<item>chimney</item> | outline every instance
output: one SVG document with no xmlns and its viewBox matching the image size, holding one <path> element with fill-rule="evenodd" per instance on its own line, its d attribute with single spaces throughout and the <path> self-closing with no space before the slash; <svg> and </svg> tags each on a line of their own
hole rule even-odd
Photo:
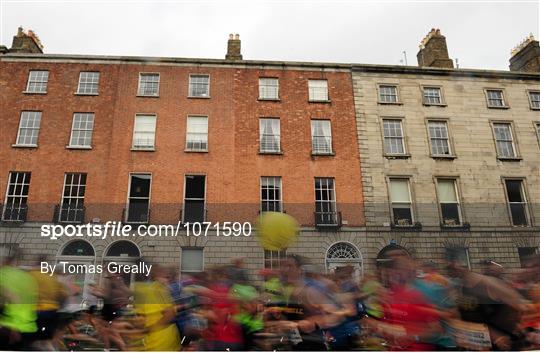
<svg viewBox="0 0 540 353">
<path fill-rule="evenodd" d="M 22 27 L 19 27 L 16 36 L 13 37 L 12 47 L 9 50 L 9 52 L 30 53 L 43 53 L 43 46 L 40 41 L 37 35 L 31 30 L 28 31 L 28 33 L 25 33 Z"/>
<path fill-rule="evenodd" d="M 453 62 L 449 57 L 446 42 L 446 38 L 441 34 L 439 29 L 432 28 L 426 37 L 425 36 L 420 45 L 420 49 L 417 55 L 418 65 L 425 67 L 452 68 L 454 67 Z"/>
<path fill-rule="evenodd" d="M 510 63 L 510 71 L 514 71 L 531 72 L 540 73 L 540 50 L 539 41 L 535 39 L 531 33 L 528 37 L 512 50 L 511 54 Z"/>
<path fill-rule="evenodd" d="M 227 53 L 225 59 L 228 60 L 242 60 L 241 49 L 241 43 L 239 34 L 230 34 L 229 37 L 228 42 Z"/>
</svg>

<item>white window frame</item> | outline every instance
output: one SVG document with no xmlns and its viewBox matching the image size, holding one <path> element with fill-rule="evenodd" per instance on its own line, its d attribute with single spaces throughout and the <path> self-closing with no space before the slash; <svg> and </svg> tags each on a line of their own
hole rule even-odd
<svg viewBox="0 0 540 353">
<path fill-rule="evenodd" d="M 190 174 L 185 174 L 184 177 L 183 193 L 182 214 L 182 218 L 181 223 L 185 223 L 186 200 L 191 201 L 203 201 L 203 217 L 205 222 L 206 220 L 207 194 L 208 182 L 208 178 L 206 174 L 200 174 L 192 173 Z M 187 178 L 191 176 L 196 177 L 204 177 L 204 198 L 187 198 L 186 195 L 187 187 L 186 189 L 187 183 Z"/>
<path fill-rule="evenodd" d="M 274 77 L 259 77 L 259 100 L 279 100 L 279 79 Z M 269 95 L 269 92 L 274 92 L 275 88 L 275 96 Z M 267 83 L 272 81 L 272 84 Z"/>
<path fill-rule="evenodd" d="M 327 214 L 335 220 L 339 222 L 338 218 L 337 204 L 336 187 L 335 178 L 331 177 L 315 177 L 314 185 L 315 187 L 315 195 L 316 213 L 323 214 Z M 317 191 L 321 189 L 321 192 L 326 193 L 328 200 L 317 200 Z M 324 204 L 328 206 L 320 208 L 324 209 L 328 208 L 328 211 L 317 211 L 317 204 Z M 325 182 L 318 190 L 317 185 L 317 180 L 323 181 L 324 179 Z M 330 185 L 329 181 L 331 181 L 331 188 L 328 186 Z M 326 222 L 322 224 L 327 224 Z"/>
<path fill-rule="evenodd" d="M 188 96 L 190 98 L 210 98 L 210 75 L 208 74 L 191 74 L 189 75 Z M 208 81 L 207 82 L 206 86 L 207 90 L 206 94 L 198 95 L 192 94 L 194 93 L 192 87 L 196 87 L 192 85 L 201 84 L 201 83 L 192 82 L 195 77 L 206 77 Z"/>
<path fill-rule="evenodd" d="M 92 144 L 94 121 L 95 118 L 94 113 L 87 112 L 89 113 L 75 113 L 73 114 L 71 134 L 70 135 L 70 139 L 68 147 L 71 148 L 91 148 Z M 89 138 L 88 136 L 89 143 L 85 145 L 77 144 L 74 143 L 74 132 L 85 133 L 89 133 Z M 87 119 L 84 124 L 89 124 L 90 124 L 90 128 L 86 125 L 85 128 L 76 128 L 76 118 L 83 118 Z M 79 122 L 79 126 L 81 126 L 81 122 Z M 81 137 L 79 136 L 77 140 Z M 86 136 L 85 139 L 86 141 Z"/>
<path fill-rule="evenodd" d="M 152 187 L 153 177 L 152 173 L 144 172 L 130 172 L 129 174 L 128 183 L 127 204 L 126 203 L 125 223 L 139 223 L 141 224 L 148 223 L 150 219 L 150 213 L 151 199 Z M 129 221 L 129 210 L 130 204 L 131 199 L 140 199 L 142 200 L 147 199 L 148 203 L 147 217 L 146 221 Z M 132 176 L 147 175 L 150 177 L 149 192 L 148 197 L 131 197 L 131 188 Z"/>
<path fill-rule="evenodd" d="M 540 110 L 540 90 L 531 90 L 529 91 L 528 92 L 528 96 L 531 110 Z M 538 100 L 533 100 L 533 95 L 538 95 Z"/>
<path fill-rule="evenodd" d="M 143 97 L 159 97 L 160 87 L 160 73 L 148 72 L 143 72 L 139 73 L 139 79 L 138 86 L 137 95 Z M 144 82 L 144 84 L 145 88 L 148 83 L 153 84 L 151 85 L 157 84 L 157 88 L 155 92 L 149 94 L 144 92 L 143 89 L 143 77 L 155 77 L 153 76 L 157 76 L 157 81 L 152 81 Z"/>
<path fill-rule="evenodd" d="M 29 73 L 25 93 L 43 94 L 47 93 L 48 82 L 49 76 L 49 70 L 30 70 Z M 31 90 L 31 87 L 37 87 L 41 88 L 37 90 L 35 88 Z M 38 77 L 32 77 L 36 75 Z"/>
<path fill-rule="evenodd" d="M 87 180 L 87 173 L 64 173 L 64 181 L 60 203 L 60 206 L 58 214 L 58 221 L 62 223 L 69 223 L 78 221 L 77 215 L 82 212 L 84 216 L 84 201 L 86 192 Z M 67 219 L 63 219 L 64 205 L 67 205 Z M 76 191 L 76 195 L 74 196 L 70 193 L 75 187 Z M 74 212 L 76 217 L 70 218 L 70 212 Z M 72 177 L 71 183 L 68 185 L 68 176 Z M 69 187 L 69 192 L 66 196 L 67 187 Z M 75 203 L 75 209 L 70 207 Z M 79 194 L 82 187 L 82 196 Z M 84 176 L 84 184 L 82 181 Z M 75 177 L 78 180 L 75 182 Z"/>
<path fill-rule="evenodd" d="M 430 155 L 433 157 L 449 157 L 453 156 L 453 147 L 451 141 L 450 134 L 449 125 L 447 120 L 437 119 L 427 119 L 427 124 L 428 136 L 430 148 Z M 432 136 L 432 132 L 431 127 L 432 124 L 436 124 L 440 125 L 441 124 L 444 126 L 446 137 L 442 136 Z M 442 147 L 434 144 L 434 141 L 445 141 L 448 149 L 448 154 L 440 153 L 434 153 L 437 152 L 433 149 Z"/>
<path fill-rule="evenodd" d="M 385 156 L 407 156 L 407 150 L 405 142 L 405 137 L 403 124 L 404 120 L 403 118 L 387 117 L 383 117 L 381 120 L 382 124 L 383 150 Z M 395 135 L 385 135 L 385 122 L 387 121 L 398 122 L 400 128 L 401 136 Z M 401 140 L 401 144 L 403 152 L 395 152 L 387 151 L 386 147 L 386 143 L 387 139 L 392 140 Z"/>
<path fill-rule="evenodd" d="M 497 159 L 514 159 L 519 158 L 519 154 L 515 137 L 513 123 L 508 121 L 491 121 L 492 131 L 496 149 Z M 508 130 L 510 134 L 510 139 L 497 139 L 496 126 L 501 125 L 508 126 Z M 509 156 L 502 154 L 500 149 L 499 142 L 504 143 L 509 143 L 512 148 L 513 155 Z"/>
<path fill-rule="evenodd" d="M 39 139 L 40 126 L 42 118 L 42 111 L 21 111 L 21 115 L 20 115 L 18 131 L 15 146 L 28 147 L 37 147 Z M 29 131 L 33 132 L 29 135 L 33 138 L 34 134 L 32 133 L 37 130 L 35 137 L 35 143 L 21 143 L 19 139 L 23 138 L 22 131 L 25 130 L 24 139 L 26 140 L 28 136 L 26 132 Z M 23 128 L 23 118 L 25 118 L 24 122 L 25 121 L 31 118 L 33 123 L 31 127 L 28 126 L 28 122 Z M 35 122 L 37 121 L 37 127 Z"/>
<path fill-rule="evenodd" d="M 264 207 L 265 203 L 268 205 L 272 205 L 277 204 L 277 209 L 273 209 L 270 211 L 277 212 L 283 212 L 283 205 L 282 201 L 283 197 L 282 190 L 282 176 L 262 176 L 260 179 L 260 184 L 261 206 L 261 212 L 264 212 Z M 263 190 L 266 189 L 268 194 L 270 190 L 278 190 L 279 194 L 279 198 L 269 199 L 271 198 L 263 199 Z M 267 209 L 272 208 L 267 206 Z M 270 184 L 270 180 L 272 183 Z"/>
<path fill-rule="evenodd" d="M 155 150 L 156 142 L 157 119 L 157 115 L 153 114 L 144 114 L 140 113 L 135 115 L 133 128 L 132 145 L 132 150 L 152 151 Z M 154 123 L 153 130 L 147 129 L 149 130 L 143 130 L 137 131 L 137 118 L 141 118 L 143 117 L 154 117 Z M 152 145 L 148 144 L 145 145 L 141 144 L 136 144 L 136 140 L 137 141 L 141 139 L 136 139 L 136 134 L 152 135 L 153 137 L 152 141 L 153 141 Z"/>
<path fill-rule="evenodd" d="M 331 120 L 327 119 L 311 119 L 311 128 L 312 150 L 312 155 L 332 155 L 333 153 L 332 127 Z M 316 129 L 316 124 L 320 124 L 328 124 L 328 129 L 329 135 L 324 135 L 324 129 L 322 126 L 323 135 L 315 135 Z M 324 150 L 319 147 L 324 144 L 319 144 L 319 139 L 323 138 L 327 143 L 328 149 Z"/>
<path fill-rule="evenodd" d="M 310 102 L 329 102 L 328 83 L 328 79 L 308 79 L 308 93 Z"/>
<path fill-rule="evenodd" d="M 99 90 L 100 72 L 96 71 L 81 71 L 79 75 L 79 79 L 77 93 L 79 95 L 99 95 Z M 84 86 L 84 90 L 82 89 Z M 90 87 L 91 89 L 87 89 Z M 84 82 L 83 80 L 84 77 Z"/>
<path fill-rule="evenodd" d="M 275 153 L 281 153 L 281 122 L 280 118 L 267 117 L 259 118 L 259 153 L 268 153 L 270 154 Z M 277 124 L 277 134 L 267 134 L 263 131 L 265 131 L 265 123 L 269 121 L 272 126 L 272 132 L 276 126 L 273 124 Z M 268 144 L 266 143 L 267 139 L 275 139 L 274 143 L 277 142 L 277 149 L 268 148 Z"/>
<path fill-rule="evenodd" d="M 489 108 L 508 108 L 508 104 L 507 104 L 504 90 L 499 88 L 486 88 L 485 91 L 485 95 L 488 109 Z M 491 96 L 491 92 L 499 92 L 500 94 L 500 98 L 498 97 L 494 98 Z M 501 105 L 496 104 L 492 104 L 492 101 L 498 101 L 500 100 L 501 101 Z"/>
<path fill-rule="evenodd" d="M 208 152 L 208 127 L 209 121 L 208 116 L 198 115 L 188 115 L 186 122 L 186 141 L 185 150 L 192 152 Z M 202 133 L 203 132 L 196 132 L 190 131 L 190 120 L 192 123 L 196 119 L 205 119 L 206 123 L 206 132 Z M 196 135 L 204 138 L 200 140 L 194 139 L 189 140 L 191 135 L 191 138 Z M 197 143 L 201 145 L 198 147 L 194 147 Z M 191 147 L 190 144 L 194 144 Z"/>
<path fill-rule="evenodd" d="M 390 84 L 379 84 L 378 87 L 378 102 L 381 104 L 400 104 L 400 99 L 398 85 L 396 84 L 392 84 L 388 83 Z M 387 92 L 387 89 L 391 89 L 389 88 L 393 88 L 394 92 Z M 388 97 L 395 97 L 395 100 L 388 99 Z"/>
<path fill-rule="evenodd" d="M 439 86 L 423 86 L 422 89 L 423 104 L 426 105 L 444 105 L 443 95 L 442 92 L 442 88 Z M 438 95 L 430 95 L 428 91 L 433 90 L 438 91 Z M 437 99 L 438 99 L 438 102 L 432 100 Z"/>
<path fill-rule="evenodd" d="M 458 185 L 458 179 L 454 177 L 436 177 L 436 192 L 441 222 L 443 225 L 451 227 L 452 226 L 459 226 L 463 225 L 463 216 L 461 204 L 461 200 Z M 440 199 L 439 194 L 439 185 L 440 181 L 449 181 L 453 182 L 453 185 L 456 198 L 456 202 L 444 202 Z M 447 224 L 443 214 L 442 205 L 444 204 L 456 204 L 458 212 L 458 220 L 457 224 Z"/>
<path fill-rule="evenodd" d="M 391 222 L 398 226 L 413 226 L 415 223 L 415 216 L 413 208 L 413 197 L 411 189 L 410 177 L 391 176 L 388 179 L 388 192 L 391 214 Z M 401 200 L 395 201 L 392 199 L 391 186 L 393 181 L 405 181 L 407 185 L 409 201 Z M 395 224 L 394 205 L 399 206 L 408 206 L 411 214 L 411 224 Z M 395 207 L 398 208 L 405 208 L 403 207 Z"/>
<path fill-rule="evenodd" d="M 515 227 L 527 227 L 531 226 L 531 221 L 532 223 L 529 207 L 526 189 L 525 188 L 525 178 L 511 178 L 503 177 L 503 185 L 506 199 L 507 203 L 507 208 L 511 225 Z M 511 202 L 509 196 L 508 192 L 507 181 L 520 181 L 520 194 L 523 201 L 519 202 Z M 514 224 L 514 220 L 512 214 L 512 204 L 517 204 L 522 205 L 525 215 L 526 225 L 518 225 Z"/>
<path fill-rule="evenodd" d="M 283 262 L 287 257 L 287 249 L 284 249 L 280 250 L 263 250 L 263 268 L 268 269 L 275 270 L 280 269 L 281 265 Z"/>
<path fill-rule="evenodd" d="M 20 219 L 21 213 L 17 213 L 17 218 L 15 219 L 11 218 L 7 219 L 6 216 L 6 211 L 8 207 L 8 200 L 11 198 L 13 200 L 9 204 L 11 206 L 17 205 L 18 212 L 20 212 L 27 207 L 28 203 L 29 191 L 31 179 L 31 172 L 14 171 L 10 171 L 8 177 L 6 190 L 2 212 L 1 219 L 4 221 L 25 221 L 25 219 Z M 13 174 L 16 174 L 15 181 L 14 183 L 11 182 Z M 24 194 L 25 186 L 27 186 L 27 192 L 28 193 Z M 10 192 L 10 186 L 13 186 L 13 192 Z M 16 192 L 19 187 L 20 192 L 18 193 Z"/>
</svg>

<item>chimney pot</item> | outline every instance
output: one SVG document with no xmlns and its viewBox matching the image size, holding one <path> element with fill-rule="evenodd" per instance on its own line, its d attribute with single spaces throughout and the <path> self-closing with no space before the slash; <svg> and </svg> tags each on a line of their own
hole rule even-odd
<svg viewBox="0 0 540 353">
<path fill-rule="evenodd" d="M 418 65 L 428 67 L 453 68 L 454 66 L 453 62 L 449 57 L 446 42 L 446 38 L 440 33 L 440 29 L 432 28 L 426 37 L 425 36 L 420 44 L 420 49 L 417 55 Z"/>
<path fill-rule="evenodd" d="M 511 51 L 510 66 L 510 71 L 516 71 L 531 72 L 540 73 L 540 48 L 539 41 L 535 40 L 534 36 L 531 34 L 523 41 Z"/>
<path fill-rule="evenodd" d="M 230 34 L 229 37 L 227 48 L 227 53 L 225 57 L 226 60 L 242 60 L 241 49 L 241 43 L 239 34 Z"/>
</svg>

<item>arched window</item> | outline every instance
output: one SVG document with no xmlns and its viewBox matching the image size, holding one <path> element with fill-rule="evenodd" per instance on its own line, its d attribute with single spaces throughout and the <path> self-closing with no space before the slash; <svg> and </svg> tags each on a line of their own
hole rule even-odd
<svg viewBox="0 0 540 353">
<path fill-rule="evenodd" d="M 328 271 L 333 272 L 342 267 L 347 266 L 351 266 L 354 268 L 353 277 L 357 280 L 361 278 L 363 271 L 362 261 L 362 257 L 359 251 L 355 246 L 350 243 L 346 242 L 339 242 L 332 245 L 328 250 L 326 256 L 326 266 Z"/>
<path fill-rule="evenodd" d="M 94 250 L 91 244 L 86 241 L 82 240 L 76 240 L 67 244 L 61 252 L 61 256 L 94 256 L 95 254 Z"/>
<path fill-rule="evenodd" d="M 344 260 L 348 261 L 353 260 L 357 260 L 354 262 L 360 261 L 360 256 L 358 251 L 353 245 L 344 242 L 340 242 L 335 244 L 330 247 L 327 253 L 327 260 L 331 260 L 333 261 L 340 260 Z"/>
<path fill-rule="evenodd" d="M 123 241 L 118 241 L 112 244 L 109 248 L 106 253 L 106 257 L 136 257 L 136 258 L 140 257 L 140 252 L 137 246 L 133 243 L 129 241 L 121 240 Z"/>
</svg>

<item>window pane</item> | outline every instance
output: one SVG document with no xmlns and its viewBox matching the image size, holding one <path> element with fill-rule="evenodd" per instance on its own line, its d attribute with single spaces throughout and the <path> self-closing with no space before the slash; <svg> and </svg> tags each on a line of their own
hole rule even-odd
<svg viewBox="0 0 540 353">
<path fill-rule="evenodd" d="M 133 140 L 133 148 L 153 148 L 155 144 L 155 136 L 156 116 L 149 116 L 137 115 L 135 118 L 135 122 Z"/>
<path fill-rule="evenodd" d="M 27 111 L 23 111 L 21 114 L 17 143 L 19 145 L 37 145 L 41 119 L 41 112 Z"/>
<path fill-rule="evenodd" d="M 382 85 L 380 86 L 379 87 L 379 98 L 380 102 L 387 103 L 394 103 L 398 102 L 397 95 L 397 86 Z"/>
<path fill-rule="evenodd" d="M 150 74 L 146 73 L 144 74 L 140 74 L 139 83 L 139 90 L 138 95 L 144 95 L 157 96 L 159 93 L 159 78 L 160 78 L 159 74 Z"/>
<path fill-rule="evenodd" d="M 209 97 L 209 75 L 190 75 L 190 91 L 189 95 L 195 97 Z"/>
<path fill-rule="evenodd" d="M 332 143 L 331 128 L 331 124 L 329 120 L 311 120 L 312 142 L 312 150 L 314 154 L 325 154 L 332 153 Z"/>
<path fill-rule="evenodd" d="M 261 118 L 260 121 L 260 152 L 280 152 L 280 119 Z"/>
<path fill-rule="evenodd" d="M 281 200 L 281 177 L 261 177 L 261 211 L 264 212 L 269 211 L 280 212 L 282 211 Z"/>
<path fill-rule="evenodd" d="M 404 154 L 405 152 L 404 148 L 402 126 L 401 120 L 391 119 L 383 119 L 383 125 L 384 145 L 385 153 L 390 154 Z"/>
<path fill-rule="evenodd" d="M 327 81 L 325 80 L 308 80 L 309 100 L 316 101 L 327 101 L 328 99 L 328 94 Z"/>
<path fill-rule="evenodd" d="M 150 193 L 151 175 L 147 174 L 133 174 L 131 176 L 130 197 L 147 198 L 149 197 Z"/>
<path fill-rule="evenodd" d="M 182 249 L 181 260 L 181 272 L 199 272 L 203 270 L 203 260 L 204 262 L 203 253 L 203 249 Z"/>
<path fill-rule="evenodd" d="M 455 181 L 453 180 L 438 180 L 437 183 L 439 202 L 443 203 L 448 202 L 457 202 L 457 197 L 455 187 Z"/>
<path fill-rule="evenodd" d="M 259 97 L 262 99 L 278 99 L 279 97 L 279 86 L 278 79 L 276 78 L 260 78 L 259 81 Z"/>
<path fill-rule="evenodd" d="M 27 88 L 27 92 L 36 93 L 46 93 L 49 74 L 49 71 L 30 71 L 28 81 Z"/>
<path fill-rule="evenodd" d="M 390 193 L 392 202 L 411 202 L 410 198 L 409 185 L 408 180 L 404 179 L 391 179 L 390 182 Z"/>
<path fill-rule="evenodd" d="M 185 191 L 185 198 L 193 198 L 204 199 L 205 195 L 205 175 L 187 175 L 185 179 L 186 190 Z"/>
<path fill-rule="evenodd" d="M 523 202 L 524 200 L 522 193 L 522 181 L 520 180 L 506 180 L 505 183 L 509 202 Z"/>
<path fill-rule="evenodd" d="M 3 221 L 25 221 L 27 213 L 27 203 L 31 173 L 21 172 L 10 172 L 8 190 L 2 216 Z"/>
<path fill-rule="evenodd" d="M 442 204 L 441 205 L 441 210 L 443 221 L 445 224 L 452 225 L 460 225 L 459 207 L 457 203 L 444 203 Z"/>
<path fill-rule="evenodd" d="M 533 108 L 540 108 L 540 92 L 529 92 L 530 101 L 532 109 Z"/>
<path fill-rule="evenodd" d="M 406 225 L 412 225 L 412 213 L 410 204 L 398 205 L 400 204 L 393 204 L 392 207 L 393 217 L 393 221 L 395 225 L 405 226 Z"/>
<path fill-rule="evenodd" d="M 186 149 L 191 150 L 195 150 L 206 151 L 208 147 L 208 117 L 196 117 L 192 116 L 188 117 L 187 124 Z"/>
</svg>

